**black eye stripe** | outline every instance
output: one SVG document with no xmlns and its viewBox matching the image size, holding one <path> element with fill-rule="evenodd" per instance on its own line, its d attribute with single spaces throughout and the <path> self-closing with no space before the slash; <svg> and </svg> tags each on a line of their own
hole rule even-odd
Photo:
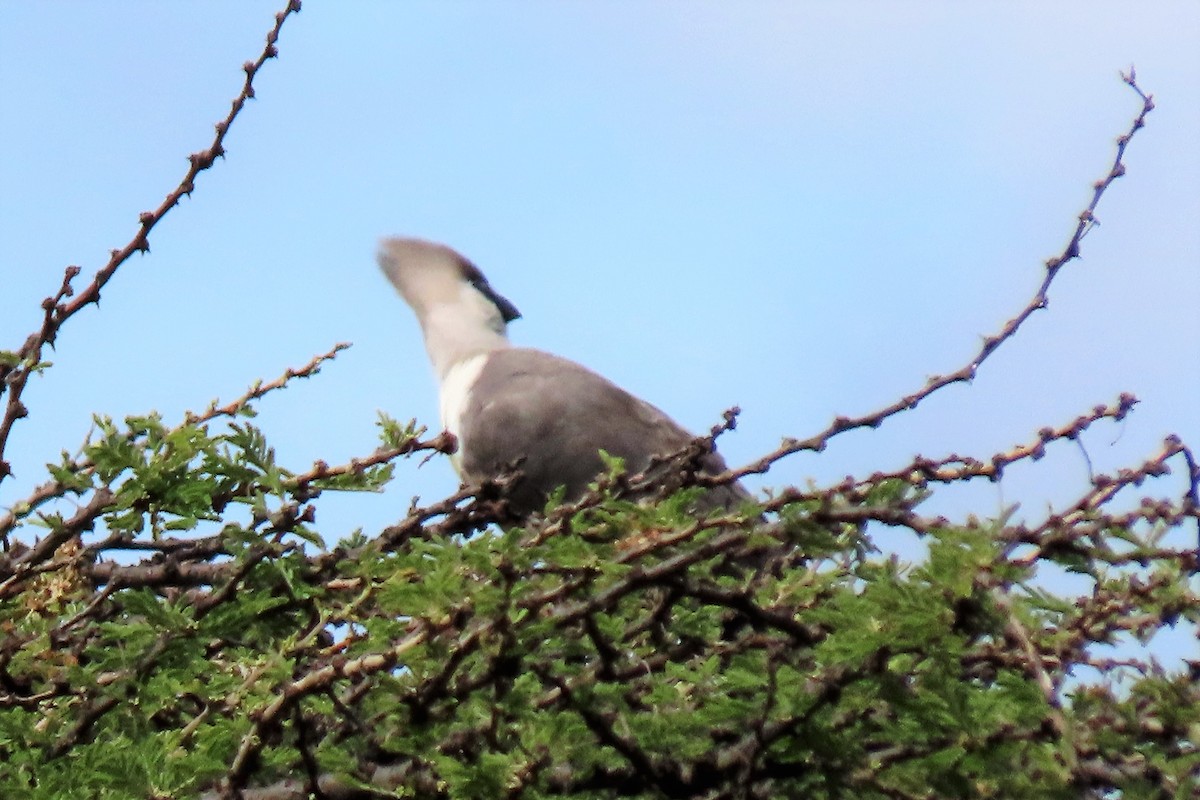
<svg viewBox="0 0 1200 800">
<path fill-rule="evenodd" d="M 505 322 L 510 322 L 520 317 L 520 313 L 513 303 L 497 293 L 481 275 L 479 277 L 470 280 L 471 285 L 492 302 L 500 312 Z"/>
<path fill-rule="evenodd" d="M 469 260 L 460 257 L 460 265 L 463 276 L 472 286 L 492 302 L 500 312 L 505 322 L 510 322 L 521 317 L 520 313 L 513 303 L 498 293 L 491 287 L 483 273 Z"/>
</svg>

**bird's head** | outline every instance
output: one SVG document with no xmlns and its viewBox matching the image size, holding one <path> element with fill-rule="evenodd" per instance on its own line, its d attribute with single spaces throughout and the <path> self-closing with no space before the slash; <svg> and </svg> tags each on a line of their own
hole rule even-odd
<svg viewBox="0 0 1200 800">
<path fill-rule="evenodd" d="M 469 356 L 507 346 L 506 324 L 521 316 L 515 306 L 492 288 L 480 270 L 466 258 L 447 246 L 415 238 L 390 238 L 382 241 L 378 256 L 380 267 L 414 312 L 421 326 L 430 357 L 439 376 L 444 376 L 452 365 Z"/>
<path fill-rule="evenodd" d="M 381 243 L 378 260 L 382 270 L 412 309 L 423 325 L 441 309 L 457 315 L 463 324 L 483 325 L 501 334 L 506 324 L 520 317 L 520 313 L 512 303 L 494 290 L 480 270 L 464 256 L 444 245 L 415 238 L 388 238 Z"/>
</svg>

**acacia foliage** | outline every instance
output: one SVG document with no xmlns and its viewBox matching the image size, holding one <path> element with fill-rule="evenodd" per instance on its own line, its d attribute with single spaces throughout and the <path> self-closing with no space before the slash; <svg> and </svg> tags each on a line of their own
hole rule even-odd
<svg viewBox="0 0 1200 800">
<path fill-rule="evenodd" d="M 1144 641 L 1166 625 L 1200 621 L 1195 549 L 1166 546 L 1198 513 L 1190 497 L 1146 502 L 1119 514 L 1106 511 L 1118 492 L 1187 460 L 1176 442 L 1138 468 L 1098 479 L 1078 503 L 1039 526 L 921 517 L 918 509 L 932 482 L 964 481 L 996 464 L 962 459 L 914 463 L 904 470 L 823 488 L 782 490 L 759 507 L 699 518 L 687 512 L 695 487 L 646 505 L 619 499 L 632 480 L 615 466 L 590 495 L 524 527 L 502 528 L 504 484 L 496 483 L 414 512 L 394 527 L 326 546 L 314 521 L 323 492 L 378 489 L 393 477 L 393 459 L 448 445 L 384 419 L 381 451 L 351 464 L 295 472 L 282 468 L 250 420 L 252 399 L 169 426 L 153 416 L 99 424 L 83 453 L 50 469 L 56 494 L 80 498 L 73 516 L 27 504 L 3 520 L 9 550 L 0 565 L 0 796 L 9 797 L 603 797 L 1071 797 L 1119 789 L 1123 797 L 1191 797 L 1200 786 L 1200 704 L 1195 663 L 1164 670 L 1145 656 L 1105 660 L 1093 647 L 1129 632 Z M 997 459 L 1024 459 L 1104 418 L 1121 418 L 1133 404 L 1124 397 Z M 874 552 L 873 540 L 899 528 L 915 533 L 928 544 L 928 558 L 908 566 Z M 1032 579 L 1049 563 L 1088 577 L 1090 589 L 1073 598 L 1049 593 Z M 729 562 L 749 550 L 770 556 L 754 578 Z M 1089 683 L 1067 679 L 1088 665 L 1104 676 Z"/>
</svg>

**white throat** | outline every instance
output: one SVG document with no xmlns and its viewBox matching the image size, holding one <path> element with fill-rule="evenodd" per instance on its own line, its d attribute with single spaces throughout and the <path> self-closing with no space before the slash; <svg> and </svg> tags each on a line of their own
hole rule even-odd
<svg viewBox="0 0 1200 800">
<path fill-rule="evenodd" d="M 450 372 L 458 364 L 477 355 L 509 347 L 504 320 L 496 306 L 471 285 L 464 283 L 450 302 L 438 302 L 431 305 L 420 319 L 427 351 L 439 381 L 444 385 Z"/>
</svg>

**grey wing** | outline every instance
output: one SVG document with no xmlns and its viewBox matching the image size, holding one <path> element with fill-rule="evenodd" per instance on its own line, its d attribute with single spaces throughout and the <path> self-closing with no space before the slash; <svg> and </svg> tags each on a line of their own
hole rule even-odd
<svg viewBox="0 0 1200 800">
<path fill-rule="evenodd" d="M 686 446 L 694 437 L 658 408 L 638 399 L 601 376 L 569 360 L 535 350 L 514 347 L 491 355 L 472 391 L 472 399 L 463 429 L 463 464 L 466 475 L 476 480 L 492 476 L 517 463 L 524 479 L 511 500 L 521 514 L 540 510 L 549 492 L 565 485 L 567 498 L 579 497 L 605 468 L 598 451 L 622 458 L 630 474 L 645 470 L 653 456 L 670 454 Z M 715 489 L 707 504 L 726 506 L 748 497 L 740 485 Z M 726 464 L 714 453 L 705 462 L 706 472 L 720 472 Z"/>
</svg>

